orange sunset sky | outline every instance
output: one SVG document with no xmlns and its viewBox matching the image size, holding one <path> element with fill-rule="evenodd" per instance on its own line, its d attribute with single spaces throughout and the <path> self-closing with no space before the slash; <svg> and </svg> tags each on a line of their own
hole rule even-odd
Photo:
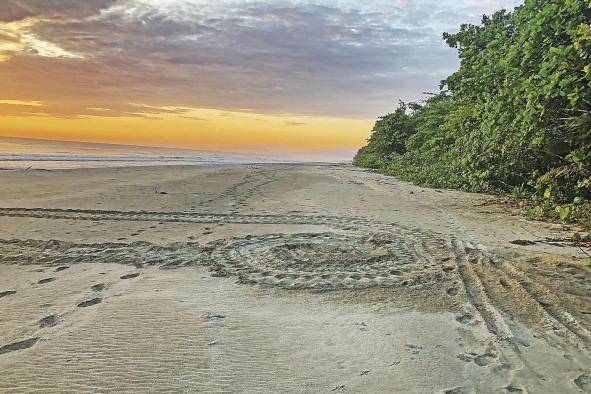
<svg viewBox="0 0 591 394">
<path fill-rule="evenodd" d="M 439 81 L 457 65 L 456 53 L 443 44 L 440 33 L 455 29 L 461 22 L 476 21 L 483 12 L 517 3 L 512 0 L 412 1 L 290 0 L 220 0 L 215 2 L 202 0 L 3 0 L 0 4 L 0 136 L 44 139 L 190 148 L 252 150 L 275 147 L 297 151 L 331 149 L 342 149 L 351 151 L 363 145 L 376 117 L 391 110 L 399 99 L 418 99 L 423 91 L 436 91 Z"/>
</svg>

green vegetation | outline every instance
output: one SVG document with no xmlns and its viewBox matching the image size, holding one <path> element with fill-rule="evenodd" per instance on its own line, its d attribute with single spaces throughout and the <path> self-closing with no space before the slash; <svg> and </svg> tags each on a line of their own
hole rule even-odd
<svg viewBox="0 0 591 394">
<path fill-rule="evenodd" d="M 533 216 L 549 216 L 566 221 L 591 221 L 591 2 L 587 0 L 528 0 L 512 12 L 500 11 L 490 16 L 484 16 L 480 25 L 463 25 L 457 34 L 443 34 L 447 44 L 459 51 L 460 69 L 443 81 L 440 93 L 429 96 L 423 103 L 403 103 L 392 113 L 381 117 L 376 123 L 367 145 L 360 150 L 353 161 L 355 165 L 378 170 L 425 186 L 455 188 L 469 191 L 502 192 L 520 198 L 531 198 L 535 202 L 527 212 Z"/>
</svg>

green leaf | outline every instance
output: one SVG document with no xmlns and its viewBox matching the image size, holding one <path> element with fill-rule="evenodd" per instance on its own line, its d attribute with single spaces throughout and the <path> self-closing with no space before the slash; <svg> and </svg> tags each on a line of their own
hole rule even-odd
<svg viewBox="0 0 591 394">
<path fill-rule="evenodd" d="M 555 209 L 555 210 L 559 215 L 559 216 L 562 221 L 566 221 L 570 214 L 571 210 L 569 206 L 557 206 Z"/>
</svg>

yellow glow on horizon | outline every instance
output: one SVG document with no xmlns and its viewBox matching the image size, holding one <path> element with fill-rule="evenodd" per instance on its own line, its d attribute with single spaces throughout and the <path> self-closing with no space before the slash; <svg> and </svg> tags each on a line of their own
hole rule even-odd
<svg viewBox="0 0 591 394">
<path fill-rule="evenodd" d="M 41 107 L 46 106 L 45 104 L 39 101 L 19 100 L 0 100 L 0 105 L 7 105 L 26 106 Z"/>
<path fill-rule="evenodd" d="M 118 117 L 98 116 L 88 116 L 72 118 L 63 118 L 48 116 L 3 116 L 0 125 L 0 136 L 72 141 L 94 142 L 167 147 L 202 148 L 206 149 L 279 147 L 296 150 L 355 148 L 364 145 L 374 120 L 292 115 L 275 115 L 205 109 L 163 107 L 167 112 L 147 114 L 135 117 L 131 116 Z"/>
</svg>

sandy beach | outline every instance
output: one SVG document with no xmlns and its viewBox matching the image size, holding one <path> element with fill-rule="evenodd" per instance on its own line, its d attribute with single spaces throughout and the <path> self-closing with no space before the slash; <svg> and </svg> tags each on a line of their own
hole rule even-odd
<svg viewBox="0 0 591 394">
<path fill-rule="evenodd" d="M 550 240 L 571 235 L 562 225 L 530 221 L 505 207 L 488 203 L 491 196 L 422 188 L 346 165 L 312 164 L 263 164 L 147 167 L 0 172 L 0 392 L 62 392 L 363 393 L 591 393 L 591 270 L 581 249 Z M 532 241 L 530 245 L 514 245 L 515 240 Z"/>
</svg>

